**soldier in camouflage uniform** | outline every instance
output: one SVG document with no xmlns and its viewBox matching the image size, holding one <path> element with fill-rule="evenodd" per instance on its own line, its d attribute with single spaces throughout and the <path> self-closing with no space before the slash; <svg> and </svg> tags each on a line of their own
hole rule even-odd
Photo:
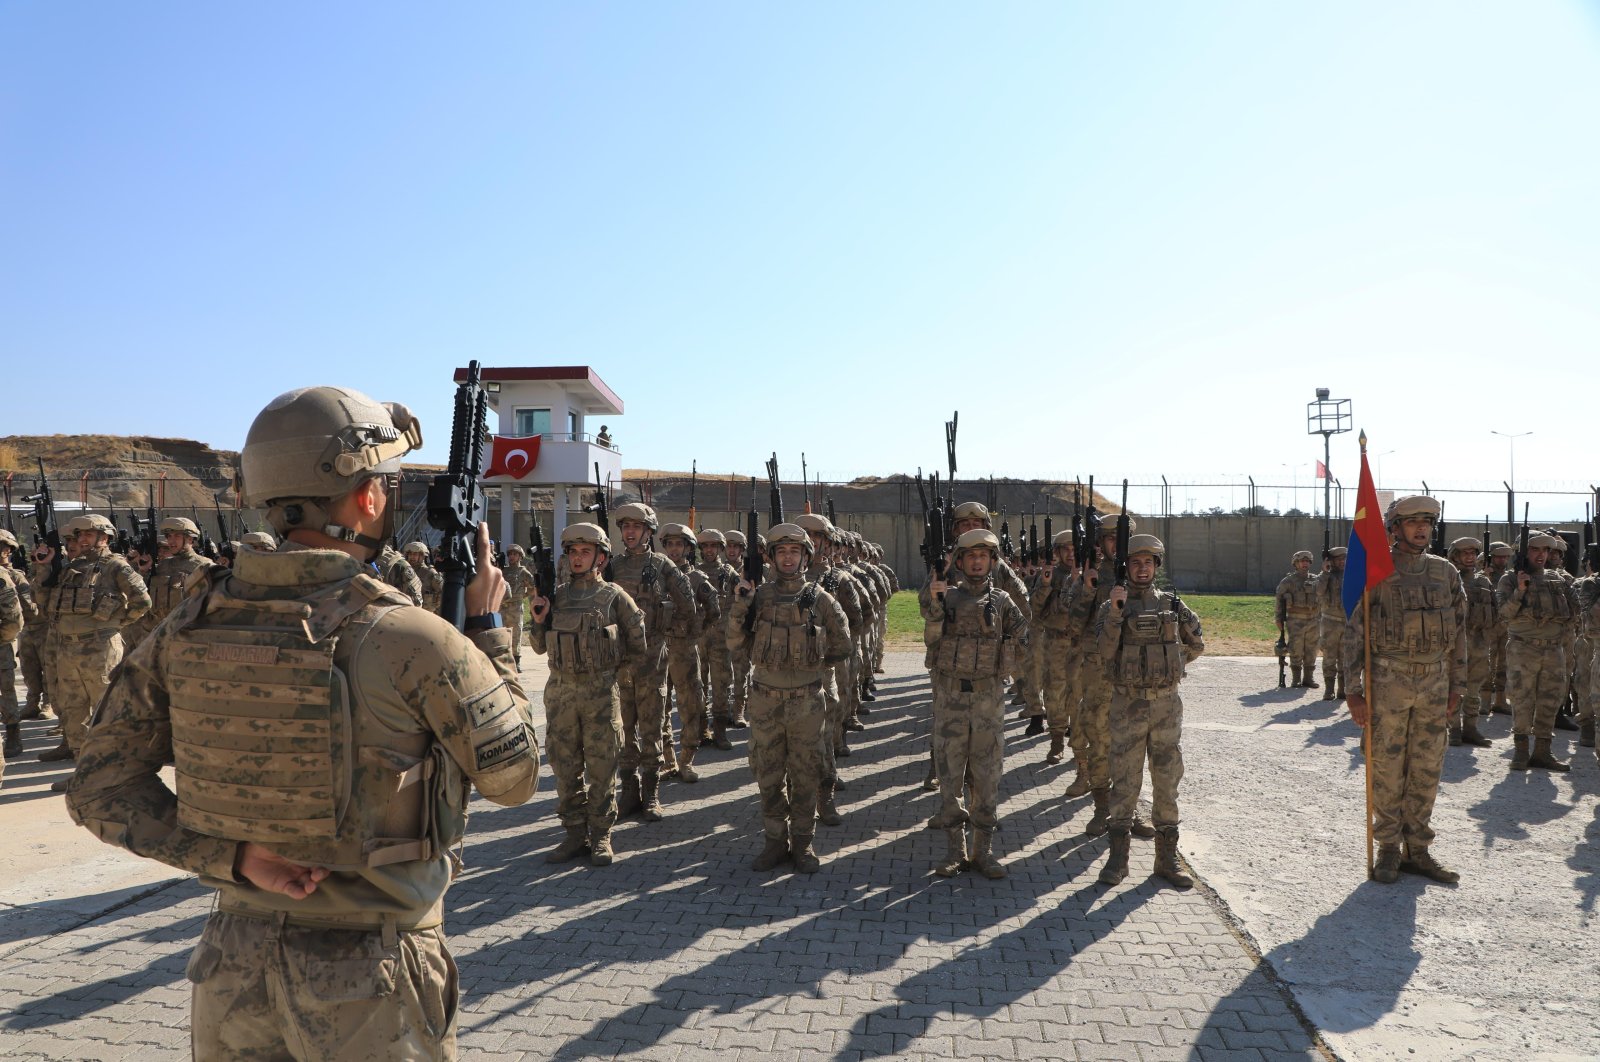
<svg viewBox="0 0 1600 1062">
<path fill-rule="evenodd" d="M 728 652 L 732 686 L 730 692 L 729 729 L 744 729 L 747 725 L 746 713 L 751 672 L 751 663 L 748 653 L 741 648 L 735 648 L 730 645 Z M 742 578 L 744 554 L 748 547 L 745 534 L 737 529 L 725 532 L 727 562 Z"/>
<path fill-rule="evenodd" d="M 0 565 L 0 718 L 4 725 L 4 743 L 0 750 L 0 781 L 3 781 L 5 761 L 21 754 L 23 747 L 20 732 L 20 712 L 15 690 L 16 674 L 16 639 L 24 628 L 25 618 L 17 584 L 27 585 L 25 581 L 13 576 L 8 562 Z M 8 532 L 0 531 L 0 543 L 8 539 L 13 547 L 15 542 Z M 9 550 L 5 550 L 5 561 L 9 562 Z"/>
<path fill-rule="evenodd" d="M 882 547 L 876 543 L 868 543 L 868 561 L 879 570 L 887 587 L 890 599 L 900 589 L 898 578 L 892 567 L 884 562 Z M 872 665 L 874 674 L 883 674 L 883 655 L 885 650 L 887 635 L 887 607 L 879 619 L 878 632 Z"/>
<path fill-rule="evenodd" d="M 507 587 L 507 597 L 503 608 L 505 621 L 511 630 L 514 660 L 517 667 L 521 668 L 520 651 L 525 628 L 525 610 L 527 601 L 536 588 L 534 574 L 524 564 L 525 552 L 521 544 L 513 543 L 505 550 L 505 564 L 503 572 Z"/>
<path fill-rule="evenodd" d="M 859 691 L 854 681 L 857 651 L 856 633 L 865 620 L 864 591 L 849 573 L 831 563 L 833 526 L 820 514 L 800 514 L 793 522 L 806 532 L 812 546 L 810 561 L 804 576 L 807 580 L 816 583 L 839 603 L 845 615 L 850 636 L 851 652 L 848 659 L 834 666 L 823 686 L 826 712 L 821 755 L 822 776 L 819 783 L 817 819 L 825 825 L 838 825 L 843 821 L 836 805 L 836 790 L 841 787 L 836 759 L 852 755 L 846 742 L 844 723 L 850 712 L 859 706 Z"/>
<path fill-rule="evenodd" d="M 50 588 L 44 585 L 50 574 L 50 565 L 35 558 L 49 555 L 47 548 L 41 545 L 28 565 L 26 581 L 30 589 L 36 615 L 25 616 L 26 624 L 19 640 L 19 666 L 29 694 L 20 714 L 22 720 L 42 719 L 46 711 L 53 711 L 50 685 L 53 663 L 47 671 L 47 647 L 54 642 L 49 637 L 52 609 Z"/>
<path fill-rule="evenodd" d="M 1030 720 L 1024 736 L 1044 735 L 1046 714 L 1042 691 L 1031 686 L 1027 679 L 1032 662 L 1025 656 L 1019 659 L 1018 674 L 1012 678 L 1020 693 L 1024 711 Z M 1024 617 L 1031 615 L 1027 586 L 1005 560 L 997 555 L 992 577 L 995 587 L 1008 595 Z M 952 530 L 957 539 L 968 531 L 976 529 L 992 530 L 992 517 L 986 506 L 980 502 L 972 501 L 956 505 L 952 514 Z M 1018 650 L 1026 655 L 1034 650 L 1029 648 Z"/>
<path fill-rule="evenodd" d="M 721 751 L 733 748 L 726 732 L 732 721 L 732 701 L 734 676 L 723 623 L 706 626 L 700 642 L 702 675 L 712 715 L 712 732 L 708 741 Z M 733 595 L 737 589 L 740 573 L 723 559 L 727 540 L 721 531 L 707 528 L 696 535 L 702 559 L 698 569 L 717 594 L 718 617 L 725 617 L 731 610 Z"/>
<path fill-rule="evenodd" d="M 1394 883 L 1403 871 L 1446 883 L 1459 881 L 1459 874 L 1438 863 L 1428 851 L 1435 835 L 1430 823 L 1444 762 L 1449 720 L 1456 715 L 1467 685 L 1467 599 L 1459 574 L 1450 562 L 1427 552 L 1441 510 L 1438 500 L 1424 495 L 1397 498 L 1385 515 L 1396 572 L 1369 590 L 1371 637 L 1371 688 L 1364 670 L 1367 620 L 1359 607 L 1352 613 L 1345 631 L 1344 667 L 1349 689 L 1346 700 L 1356 724 L 1367 729 L 1366 744 L 1371 759 L 1373 834 L 1379 847 L 1373 878 L 1380 883 Z"/>
<path fill-rule="evenodd" d="M 0 708 L 0 723 L 4 724 L 3 756 L 14 758 L 23 752 L 20 723 L 23 717 L 16 693 L 16 671 L 21 661 L 18 642 L 15 636 L 9 641 L 10 653 L 8 660 L 5 646 L 0 645 Z M 19 543 L 11 532 L 0 529 L 0 576 L 10 582 L 17 594 L 21 635 L 25 638 L 29 627 L 39 622 L 39 611 L 33 595 L 33 588 L 25 573 L 11 564 Z M 30 700 L 34 691 L 30 685 Z"/>
<path fill-rule="evenodd" d="M 1507 645 L 1509 637 L 1509 628 L 1505 621 L 1499 617 L 1497 609 L 1496 622 L 1490 648 L 1491 676 L 1483 692 L 1489 695 L 1491 712 L 1498 714 L 1512 714 L 1506 694 L 1507 688 Z M 1511 546 L 1503 542 L 1495 541 L 1490 543 L 1489 555 L 1481 560 L 1484 573 L 1495 588 L 1509 568 L 1514 552 Z"/>
<path fill-rule="evenodd" d="M 830 668 L 847 661 L 851 650 L 849 630 L 842 608 L 828 591 L 801 575 L 813 546 L 807 531 L 792 523 L 773 525 L 767 537 L 775 572 L 757 588 L 742 579 L 725 630 L 731 655 L 748 654 L 754 668 L 749 697 L 749 760 L 760 795 L 764 845 L 751 868 L 764 872 L 792 859 L 796 872 L 815 873 L 821 864 L 812 846 L 815 831 L 818 781 L 822 777 L 821 752 L 828 745 L 824 733 L 825 704 L 823 690 Z"/>
<path fill-rule="evenodd" d="M 1035 654 L 1043 665 L 1043 690 L 1051 739 L 1045 762 L 1050 765 L 1059 764 L 1065 757 L 1066 740 L 1073 732 L 1072 723 L 1079 693 L 1081 658 L 1078 645 L 1079 628 L 1071 620 L 1070 605 L 1077 583 L 1074 546 L 1071 529 L 1055 534 L 1052 546 L 1054 563 L 1041 566 L 1038 585 L 1030 597 Z"/>
<path fill-rule="evenodd" d="M 1094 811 L 1084 830 L 1090 838 L 1104 835 L 1108 827 L 1109 803 L 1111 781 L 1109 761 L 1111 743 L 1110 720 L 1111 688 L 1099 659 L 1094 631 L 1100 609 L 1108 599 L 1114 580 L 1116 553 L 1116 526 L 1111 521 L 1103 525 L 1098 544 L 1099 564 L 1089 557 L 1069 604 L 1069 618 L 1079 631 L 1081 697 L 1072 725 L 1072 742 L 1077 754 L 1077 775 L 1064 794 L 1073 798 L 1089 793 L 1093 799 Z M 1132 827 L 1133 835 L 1146 839 L 1155 835 L 1151 826 L 1137 820 Z M 1129 531 L 1137 531 L 1137 519 L 1128 517 Z"/>
<path fill-rule="evenodd" d="M 423 604 L 423 596 L 422 587 L 416 575 L 401 553 L 388 543 L 384 543 L 373 562 L 383 582 L 399 590 L 415 604 L 419 606 Z"/>
<path fill-rule="evenodd" d="M 152 607 L 132 630 L 138 631 L 129 638 L 134 645 L 150 634 L 184 599 L 187 585 L 196 572 L 212 566 L 213 562 L 199 555 L 193 548 L 200 538 L 199 529 L 191 519 L 179 517 L 168 517 L 160 522 L 159 531 L 162 537 L 162 555 L 153 568 L 147 581 Z"/>
<path fill-rule="evenodd" d="M 659 799 L 664 705 L 662 692 L 666 671 L 666 634 L 676 614 L 686 617 L 689 636 L 698 637 L 700 619 L 687 579 L 669 558 L 651 548 L 651 536 L 659 525 L 654 509 L 641 503 L 626 503 L 611 512 L 625 549 L 607 563 L 607 578 L 625 589 L 644 614 L 648 645 L 641 659 L 623 664 L 618 673 L 624 735 L 620 761 L 619 814 L 624 816 L 640 810 L 648 821 L 658 821 L 665 815 Z"/>
<path fill-rule="evenodd" d="M 1519 771 L 1534 767 L 1561 772 L 1569 770 L 1569 766 L 1555 759 L 1550 749 L 1556 715 L 1566 695 L 1570 675 L 1569 656 L 1581 612 L 1575 595 L 1557 571 L 1545 568 L 1555 538 L 1542 533 L 1530 537 L 1525 571 L 1507 571 L 1495 589 L 1499 615 L 1508 625 L 1507 667 L 1509 691 L 1512 699 L 1514 752 L 1511 769 Z"/>
<path fill-rule="evenodd" d="M 1277 629 L 1288 644 L 1293 687 L 1317 688 L 1314 674 L 1319 628 L 1319 607 L 1316 595 L 1317 580 L 1310 572 L 1313 558 L 1310 551 L 1300 550 L 1292 556 L 1292 569 L 1279 583 L 1275 593 L 1275 613 Z"/>
<path fill-rule="evenodd" d="M 1118 885 L 1127 875 L 1131 832 L 1143 779 L 1145 759 L 1149 759 L 1156 847 L 1154 874 L 1183 890 L 1194 883 L 1178 866 L 1179 814 L 1176 794 L 1183 774 L 1181 739 L 1183 706 L 1177 688 L 1187 666 L 1204 652 L 1200 620 L 1172 593 L 1157 589 L 1153 583 L 1165 550 L 1159 538 L 1146 534 L 1129 537 L 1126 587 L 1113 587 L 1096 623 L 1097 654 L 1113 690 L 1111 705 L 1111 769 L 1113 780 L 1109 817 L 1110 853 L 1098 881 Z"/>
<path fill-rule="evenodd" d="M 407 544 L 403 551 L 404 557 L 416 575 L 423 594 L 423 607 L 436 614 L 439 612 L 444 581 L 442 573 L 428 563 L 429 549 L 423 541 L 414 541 Z"/>
<path fill-rule="evenodd" d="M 1578 720 L 1580 728 L 1579 746 L 1591 748 L 1595 747 L 1596 672 L 1594 666 L 1594 656 L 1600 649 L 1600 574 L 1600 544 L 1590 544 L 1585 561 L 1586 575 L 1574 584 L 1579 610 L 1579 625 L 1583 635 L 1578 644 L 1580 656 L 1576 669 L 1576 695 L 1579 707 Z"/>
<path fill-rule="evenodd" d="M 611 549 L 608 536 L 597 524 L 577 523 L 562 530 L 561 545 L 573 576 L 555 591 L 554 601 L 535 594 L 531 601 L 530 643 L 536 653 L 550 655 L 550 673 L 543 700 L 547 719 L 546 753 L 557 783 L 559 817 L 567 838 L 546 856 L 546 863 L 562 863 L 588 849 L 592 866 L 605 866 L 614 861 L 610 833 L 617 815 L 615 784 L 622 733 L 621 707 L 615 679 L 618 667 L 648 651 L 642 615 L 625 590 L 600 578 Z"/>
<path fill-rule="evenodd" d="M 273 536 L 265 532 L 250 532 L 243 535 L 239 541 L 240 546 L 267 552 L 276 552 L 277 544 Z"/>
<path fill-rule="evenodd" d="M 94 514 L 68 524 L 82 528 L 76 532 L 79 555 L 62 570 L 52 593 L 52 634 L 55 644 L 55 703 L 62 722 L 63 744 L 39 755 L 41 760 L 73 759 L 82 743 L 94 708 L 124 654 L 123 630 L 133 626 L 152 605 L 146 585 L 124 558 L 109 551 L 109 544 L 116 531 L 106 517 Z M 66 791 L 64 780 L 51 786 L 56 791 Z"/>
<path fill-rule="evenodd" d="M 505 807 L 523 803 L 535 790 L 538 753 L 529 712 L 495 608 L 504 592 L 485 525 L 479 525 L 477 575 L 467 591 L 467 636 L 373 577 L 369 563 L 392 531 L 391 494 L 403 454 L 421 443 L 420 429 L 407 411 L 343 389 L 319 387 L 289 393 L 270 404 L 250 427 L 240 461 L 244 497 L 287 539 L 280 551 L 240 550 L 234 569 L 210 568 L 183 605 L 129 656 L 90 728 L 68 796 L 72 817 L 103 840 L 198 875 L 219 897 L 186 970 L 193 987 L 191 1027 L 194 1058 L 454 1059 L 458 990 L 442 924 L 443 895 L 452 877 L 450 849 L 462 839 L 470 789 Z M 168 762 L 174 765 L 176 793 L 161 780 Z"/>
<path fill-rule="evenodd" d="M 1479 538 L 1461 537 L 1450 544 L 1447 557 L 1460 573 L 1467 604 L 1467 690 L 1461 702 L 1459 716 L 1451 718 L 1448 742 L 1452 746 L 1492 747 L 1492 740 L 1482 734 L 1477 726 L 1480 713 L 1486 720 L 1489 713 L 1489 697 L 1482 692 L 1492 679 L 1490 649 L 1499 624 L 1494 586 L 1477 568 L 1481 544 Z"/>
<path fill-rule="evenodd" d="M 675 693 L 679 715 L 682 745 L 677 761 L 679 779 L 687 783 L 698 782 L 699 776 L 692 766 L 695 756 L 706 735 L 706 700 L 701 678 L 700 643 L 705 631 L 720 628 L 722 618 L 717 591 L 703 572 L 692 566 L 694 532 L 685 525 L 670 523 L 660 527 L 662 549 L 688 583 L 694 603 L 694 614 L 675 613 L 664 631 L 667 643 L 667 672 Z"/>
<path fill-rule="evenodd" d="M 951 584 L 934 576 L 918 596 L 933 660 L 932 677 L 935 746 L 941 795 L 939 826 L 946 830 L 947 854 L 934 873 L 951 878 L 969 866 L 992 880 L 1007 876 L 992 852 L 992 837 L 998 826 L 998 810 L 1004 738 L 1004 679 L 1021 667 L 1028 641 L 1028 621 L 1011 596 L 996 586 L 991 574 L 999 559 L 999 540 L 987 529 L 977 528 L 961 534 L 951 558 L 959 579 Z"/>
<path fill-rule="evenodd" d="M 1323 669 L 1324 700 L 1339 700 L 1344 696 L 1342 664 L 1342 650 L 1343 632 L 1346 616 L 1342 601 L 1342 589 L 1348 549 L 1342 546 L 1330 548 L 1322 571 L 1316 578 L 1315 597 L 1319 615 L 1318 627 Z"/>
</svg>

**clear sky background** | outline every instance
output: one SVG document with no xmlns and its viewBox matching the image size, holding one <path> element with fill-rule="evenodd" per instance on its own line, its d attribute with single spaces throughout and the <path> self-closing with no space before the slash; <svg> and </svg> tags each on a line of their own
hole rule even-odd
<svg viewBox="0 0 1600 1062">
<path fill-rule="evenodd" d="M 77 5 L 13 0 L 0 8 L 0 351 L 6 363 L 1 433 L 143 433 L 186 436 L 233 449 L 270 396 L 307 383 L 343 383 L 418 409 L 436 461 L 448 436 L 450 370 L 473 356 L 489 364 L 591 364 L 626 401 L 613 427 L 628 466 L 756 471 L 768 451 L 834 478 L 943 466 L 942 421 L 959 408 L 961 474 L 1309 483 L 1322 441 L 1305 435 L 1305 404 L 1319 385 L 1351 400 L 1388 486 L 1488 486 L 1508 477 L 1508 443 L 1489 432 L 1535 432 L 1515 444 L 1518 488 L 1581 489 L 1599 480 L 1591 412 L 1599 343 L 1600 13 L 1582 3 L 874 3 Z M 1354 485 L 1355 435 L 1335 440 L 1334 473 Z"/>
</svg>

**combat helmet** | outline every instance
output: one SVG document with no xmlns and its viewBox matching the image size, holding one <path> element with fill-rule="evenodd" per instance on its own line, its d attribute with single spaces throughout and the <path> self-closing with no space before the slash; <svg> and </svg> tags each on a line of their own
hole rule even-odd
<svg viewBox="0 0 1600 1062">
<path fill-rule="evenodd" d="M 794 544 L 803 546 L 807 557 L 813 553 L 813 546 L 809 536 L 804 528 L 795 523 L 784 522 L 769 528 L 764 537 L 764 545 L 770 556 L 774 556 L 779 545 Z"/>
<path fill-rule="evenodd" d="M 956 505 L 952 511 L 951 516 L 952 523 L 962 520 L 977 519 L 982 521 L 984 528 L 989 528 L 992 523 L 991 513 L 983 503 L 975 501 L 968 501 Z"/>
<path fill-rule="evenodd" d="M 402 554 L 407 555 L 414 553 L 420 553 L 426 556 L 429 551 L 427 545 L 421 541 L 412 541 L 404 545 L 401 550 Z"/>
<path fill-rule="evenodd" d="M 727 546 L 727 537 L 719 530 L 711 528 L 704 528 L 697 534 L 697 542 L 702 546 L 706 545 Z"/>
<path fill-rule="evenodd" d="M 963 533 L 957 540 L 952 556 L 953 561 L 959 562 L 966 552 L 976 549 L 987 549 L 998 559 L 1001 544 L 993 532 L 985 528 L 976 528 Z"/>
<path fill-rule="evenodd" d="M 266 510 L 266 520 L 279 535 L 306 528 L 377 551 L 392 535 L 395 506 L 386 506 L 384 525 L 376 539 L 330 523 L 328 503 L 351 492 L 372 476 L 399 476 L 403 456 L 423 445 L 420 423 L 404 405 L 379 402 L 353 389 L 318 385 L 287 392 L 272 400 L 252 422 L 241 453 L 235 488 L 246 506 Z"/>
<path fill-rule="evenodd" d="M 1428 495 L 1413 495 L 1394 499 L 1385 515 L 1385 526 L 1391 528 L 1399 522 L 1409 518 L 1425 517 L 1437 524 L 1442 510 L 1438 500 Z"/>
<path fill-rule="evenodd" d="M 745 547 L 747 544 L 747 539 L 744 533 L 738 530 L 730 530 L 725 533 L 725 544 L 729 546 L 734 546 Z"/>
<path fill-rule="evenodd" d="M 1128 555 L 1130 559 L 1134 556 L 1143 553 L 1153 555 L 1158 567 L 1163 563 L 1165 550 L 1164 544 L 1159 537 L 1149 534 L 1139 534 L 1130 536 L 1128 544 Z"/>
<path fill-rule="evenodd" d="M 607 555 L 611 556 L 612 548 L 606 532 L 596 524 L 585 522 L 567 525 L 563 530 L 559 540 L 564 553 L 573 545 L 580 544 L 593 545 Z"/>
<path fill-rule="evenodd" d="M 611 511 L 610 518 L 620 523 L 625 520 L 634 520 L 645 524 L 652 533 L 658 528 L 659 524 L 656 512 L 651 506 L 637 502 L 630 502 L 622 505 Z"/>
<path fill-rule="evenodd" d="M 1471 536 L 1463 536 L 1450 543 L 1446 555 L 1452 558 L 1459 552 L 1469 548 L 1482 551 L 1482 540 Z"/>
<path fill-rule="evenodd" d="M 159 534 L 164 534 L 176 532 L 185 534 L 195 539 L 201 537 L 197 526 L 191 519 L 182 517 L 168 517 L 159 522 Z"/>
<path fill-rule="evenodd" d="M 680 538 L 686 543 L 695 543 L 695 537 L 693 533 L 686 525 L 679 523 L 668 523 L 660 526 L 657 537 L 664 542 L 670 538 Z"/>
</svg>

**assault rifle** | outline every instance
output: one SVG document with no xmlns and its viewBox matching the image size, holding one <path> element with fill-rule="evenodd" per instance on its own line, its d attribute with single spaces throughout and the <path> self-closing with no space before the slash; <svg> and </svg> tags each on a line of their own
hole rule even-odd
<svg viewBox="0 0 1600 1062">
<path fill-rule="evenodd" d="M 1480 561 L 1486 571 L 1489 564 L 1491 549 L 1491 543 L 1490 524 L 1488 515 L 1486 513 L 1484 524 Z"/>
<path fill-rule="evenodd" d="M 1037 566 L 1041 559 L 1041 554 L 1036 509 L 1030 514 L 1029 541 L 1026 563 L 1029 567 Z"/>
<path fill-rule="evenodd" d="M 1008 562 L 1014 559 L 1015 553 L 1010 531 L 1008 520 L 1002 519 L 999 538 L 1002 555 Z"/>
<path fill-rule="evenodd" d="M 1131 531 L 1130 520 L 1127 510 L 1128 482 L 1125 478 L 1122 482 L 1121 511 L 1117 518 L 1115 538 L 1116 552 L 1114 563 L 1115 585 L 1126 587 L 1127 577 L 1127 556 Z"/>
<path fill-rule="evenodd" d="M 1530 529 L 1528 521 L 1529 515 L 1528 503 L 1525 502 L 1524 518 L 1520 528 L 1518 540 L 1518 547 L 1513 562 L 1513 571 L 1519 573 L 1526 572 L 1532 578 L 1541 574 L 1532 568 L 1528 559 Z"/>
<path fill-rule="evenodd" d="M 756 502 L 756 479 L 753 475 L 750 479 L 751 497 L 750 506 L 746 519 L 746 546 L 741 559 L 743 578 L 756 588 L 761 584 L 764 572 L 763 562 L 758 544 L 759 532 L 759 514 Z"/>
<path fill-rule="evenodd" d="M 688 528 L 690 532 L 691 552 L 695 534 L 699 529 L 697 525 L 696 489 L 697 473 L 697 461 L 692 460 L 690 490 L 688 513 Z"/>
<path fill-rule="evenodd" d="M 51 551 L 50 570 L 42 582 L 45 587 L 55 587 L 64 566 L 63 545 L 52 494 L 41 458 L 39 462 L 39 488 L 36 494 L 22 500 L 33 503 L 35 526 L 34 544 L 47 546 Z"/>
<path fill-rule="evenodd" d="M 530 548 L 536 585 L 535 592 L 540 596 L 553 600 L 556 581 L 554 552 L 546 542 L 536 513 L 532 512 L 530 507 Z M 553 606 L 546 613 L 544 624 L 548 630 L 553 613 Z"/>
<path fill-rule="evenodd" d="M 476 573 L 476 534 L 484 513 L 481 483 L 486 457 L 485 447 L 487 395 L 481 383 L 480 362 L 471 360 L 465 381 L 458 385 L 455 397 L 450 450 L 446 472 L 432 478 L 426 499 L 428 524 L 442 533 L 439 566 L 444 578 L 439 615 L 460 630 L 465 630 L 466 614 L 465 590 Z"/>
<path fill-rule="evenodd" d="M 583 511 L 587 513 L 592 512 L 596 514 L 596 523 L 610 536 L 609 512 L 605 489 L 601 479 L 598 461 L 594 465 L 596 492 L 596 500 L 592 505 L 585 507 Z"/>
<path fill-rule="evenodd" d="M 954 492 L 954 485 L 957 469 L 956 442 L 959 412 L 955 410 L 950 421 L 946 422 L 946 438 L 948 477 L 946 485 L 946 495 L 943 515 L 945 522 L 944 534 L 948 545 L 953 547 L 955 536 L 953 532 Z"/>
<path fill-rule="evenodd" d="M 837 526 L 837 521 L 836 512 L 831 495 L 826 499 L 825 506 L 825 510 L 826 516 L 830 524 Z"/>
<path fill-rule="evenodd" d="M 1074 491 L 1074 503 L 1071 527 L 1074 562 L 1081 565 L 1081 559 L 1084 555 L 1085 541 L 1085 532 L 1081 500 L 1081 484 L 1075 482 Z"/>
<path fill-rule="evenodd" d="M 1054 536 L 1052 520 L 1047 512 L 1044 523 L 1044 532 L 1043 553 L 1039 559 L 1040 564 L 1054 564 Z"/>
<path fill-rule="evenodd" d="M 149 557 L 153 566 L 158 558 L 161 539 L 155 505 L 155 487 L 151 485 L 144 525 L 141 534 L 141 548 Z"/>
<path fill-rule="evenodd" d="M 15 535 L 15 527 L 12 506 L 12 481 L 13 473 L 7 473 L 3 482 L 3 495 L 5 507 L 5 529 Z"/>
<path fill-rule="evenodd" d="M 928 486 L 932 493 L 933 505 L 928 506 L 928 494 L 925 490 L 920 467 L 918 473 L 918 491 L 924 514 L 924 539 L 920 550 L 927 567 L 939 580 L 944 578 L 947 564 L 946 555 L 949 544 L 946 528 L 945 510 L 939 494 L 936 472 L 928 475 Z"/>
<path fill-rule="evenodd" d="M 1443 505 L 1441 501 L 1441 511 L 1439 520 L 1435 524 L 1433 536 L 1429 552 L 1442 557 L 1448 554 L 1448 546 L 1446 524 L 1443 518 Z"/>
<path fill-rule="evenodd" d="M 235 551 L 233 545 L 234 537 L 231 533 L 221 508 L 218 496 L 214 494 L 213 498 L 216 520 L 219 532 L 218 549 L 219 555 L 228 557 L 231 563 L 235 556 Z M 396 511 L 398 513 L 398 500 Z"/>
<path fill-rule="evenodd" d="M 1083 550 L 1078 554 L 1079 569 L 1086 572 L 1096 566 L 1095 555 L 1098 549 L 1104 521 L 1095 504 L 1094 478 L 1091 474 L 1089 482 L 1089 492 L 1085 522 Z"/>
<path fill-rule="evenodd" d="M 1277 657 L 1279 669 L 1278 682 L 1279 688 L 1286 688 L 1286 680 L 1287 656 L 1289 650 L 1285 635 L 1281 632 L 1274 648 Z"/>
<path fill-rule="evenodd" d="M 778 463 L 775 451 L 766 463 L 766 467 L 769 483 L 769 529 L 785 521 Z"/>
<path fill-rule="evenodd" d="M 109 547 L 111 552 L 121 555 L 126 556 L 130 549 L 132 542 L 131 538 L 126 529 L 118 525 L 117 521 L 116 510 L 114 503 L 108 503 L 109 514 L 108 518 L 113 528 L 113 536 Z"/>
<path fill-rule="evenodd" d="M 812 514 L 812 508 L 806 458 L 804 452 L 802 452 L 802 497 L 805 514 Z"/>
</svg>

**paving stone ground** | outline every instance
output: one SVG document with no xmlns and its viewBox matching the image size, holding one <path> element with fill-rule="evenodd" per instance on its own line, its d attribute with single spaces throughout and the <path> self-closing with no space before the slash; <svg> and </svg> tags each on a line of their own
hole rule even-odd
<svg viewBox="0 0 1600 1062">
<path fill-rule="evenodd" d="M 1012 875 L 1005 881 L 931 876 L 943 836 L 924 827 L 937 798 L 920 790 L 926 760 L 927 684 L 918 653 L 891 653 L 867 732 L 853 736 L 841 826 L 818 828 L 819 875 L 750 872 L 761 829 L 740 731 L 734 752 L 702 751 L 700 784 L 667 784 L 665 822 L 621 824 L 613 867 L 546 866 L 542 855 L 560 839 L 549 786 L 521 809 L 474 803 L 466 872 L 447 896 L 447 929 L 462 972 L 462 1056 L 477 1059 L 856 1059 L 860 1058 L 1259 1059 L 1349 1057 L 1592 1056 L 1600 1047 L 1595 1030 L 1542 1041 L 1535 1025 L 1489 1023 L 1474 1037 L 1460 994 L 1441 1000 L 1434 964 L 1461 961 L 1445 942 L 1461 933 L 1423 934 L 1424 923 L 1477 923 L 1450 904 L 1461 892 L 1409 882 L 1386 892 L 1360 878 L 1359 773 L 1350 770 L 1352 729 L 1305 692 L 1260 691 L 1275 680 L 1275 664 L 1200 660 L 1189 679 L 1184 843 L 1203 886 L 1183 894 L 1148 880 L 1152 846 L 1136 839 L 1130 879 L 1109 891 L 1094 881 L 1106 847 L 1081 835 L 1090 802 L 1062 797 L 1070 769 L 1043 766 L 1044 739 L 1028 739 L 1012 713 L 998 848 Z M 149 881 L 84 887 L 38 905 L 0 887 L 1 1057 L 171 1059 L 187 1057 L 187 954 L 211 905 L 206 892 L 155 867 Z M 1600 879 L 1581 846 L 1596 773 L 1592 758 L 1566 782 L 1580 817 L 1546 816 L 1516 838 L 1500 828 L 1498 851 L 1510 862 L 1522 840 L 1560 847 L 1562 830 L 1579 832 L 1567 882 Z M 1477 1008 L 1514 1011 L 1520 993 L 1498 976 L 1483 978 Z M 1486 850 L 1474 842 L 1440 849 L 1474 880 Z M 1554 928 L 1579 949 L 1592 931 L 1582 904 Z M 35 787 L 27 799 L 36 819 L 60 813 Z M 1331 1034 L 1308 1032 L 1302 1004 L 1331 1025 Z M 1534 930 L 1510 917 L 1501 934 L 1511 941 Z M 1483 883 L 1474 905 L 1515 887 Z M 1490 790 L 1487 769 L 1461 781 Z M 1455 822 L 1456 800 L 1440 801 L 1447 821 Z M 1568 997 L 1539 986 L 1558 1008 Z"/>
</svg>

